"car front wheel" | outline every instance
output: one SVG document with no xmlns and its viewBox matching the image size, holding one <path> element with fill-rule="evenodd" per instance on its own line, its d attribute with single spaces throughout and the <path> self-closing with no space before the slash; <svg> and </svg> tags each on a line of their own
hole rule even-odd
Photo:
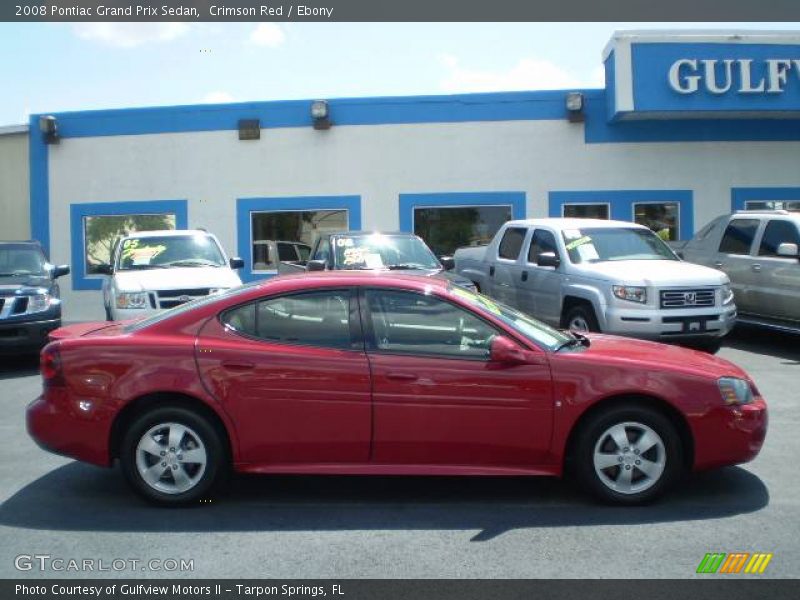
<svg viewBox="0 0 800 600">
<path fill-rule="evenodd" d="M 223 477 L 227 469 L 227 458 L 219 433 L 205 418 L 191 410 L 178 406 L 158 408 L 145 413 L 135 420 L 125 434 L 120 456 L 123 473 L 134 490 L 149 501 L 163 505 L 187 505 L 209 497 Z"/>
<path fill-rule="evenodd" d="M 629 505 L 645 503 L 654 500 L 668 489 L 679 476 L 683 468 L 681 441 L 672 422 L 658 411 L 633 405 L 616 407 L 592 416 L 580 433 L 575 460 L 578 479 L 589 492 L 604 502 Z"/>
</svg>

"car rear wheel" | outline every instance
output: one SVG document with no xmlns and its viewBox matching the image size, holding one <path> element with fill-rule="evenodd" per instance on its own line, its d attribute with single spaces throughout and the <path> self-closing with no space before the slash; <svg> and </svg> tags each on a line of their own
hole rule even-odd
<svg viewBox="0 0 800 600">
<path fill-rule="evenodd" d="M 158 408 L 145 413 L 135 420 L 125 434 L 120 456 L 123 473 L 135 491 L 149 501 L 163 505 L 186 505 L 210 497 L 227 471 L 228 461 L 220 435 L 207 419 L 191 410 L 178 406 Z"/>
<path fill-rule="evenodd" d="M 582 332 L 599 332 L 600 330 L 593 309 L 588 306 L 580 305 L 572 308 L 568 311 L 565 317 L 564 321 L 566 329 Z"/>
<path fill-rule="evenodd" d="M 604 502 L 629 505 L 649 502 L 664 493 L 679 476 L 683 468 L 681 441 L 673 424 L 663 414 L 648 408 L 625 404 L 592 416 L 579 434 L 575 459 L 578 479 L 589 492 Z"/>
</svg>

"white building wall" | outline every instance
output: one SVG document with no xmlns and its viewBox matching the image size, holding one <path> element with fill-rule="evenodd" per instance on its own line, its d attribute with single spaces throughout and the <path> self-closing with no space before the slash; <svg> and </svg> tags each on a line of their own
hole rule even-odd
<svg viewBox="0 0 800 600">
<path fill-rule="evenodd" d="M 369 229 L 398 229 L 398 197 L 401 193 L 525 191 L 528 217 L 547 216 L 549 191 L 572 190 L 686 189 L 694 192 L 695 228 L 730 209 L 731 187 L 798 186 L 797 159 L 800 154 L 800 142 L 661 143 L 585 144 L 583 126 L 564 120 L 344 126 L 321 132 L 310 127 L 265 129 L 259 141 L 239 141 L 236 131 L 203 132 L 65 139 L 50 148 L 49 166 L 51 253 L 54 263 L 70 262 L 70 203 L 188 199 L 189 227 L 205 227 L 217 234 L 231 256 L 236 254 L 236 199 L 242 197 L 277 197 L 331 195 L 361 195 L 363 228 Z M 62 282 L 66 320 L 104 317 L 100 291 L 72 291 L 69 276 Z"/>
<path fill-rule="evenodd" d="M 0 240 L 22 240 L 30 238 L 29 185 L 29 150 L 27 128 L 22 127 L 19 132 L 11 133 L 4 133 L 0 130 L 0 216 Z"/>
</svg>

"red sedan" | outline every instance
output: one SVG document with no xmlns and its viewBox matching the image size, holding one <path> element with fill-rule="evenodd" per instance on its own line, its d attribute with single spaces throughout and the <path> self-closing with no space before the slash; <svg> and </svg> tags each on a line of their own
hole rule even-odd
<svg viewBox="0 0 800 600">
<path fill-rule="evenodd" d="M 230 470 L 249 473 L 424 475 L 572 475 L 600 499 L 629 505 L 654 499 L 678 479 L 682 472 L 747 462 L 758 454 L 766 434 L 767 408 L 752 380 L 738 366 L 707 354 L 655 343 L 602 335 L 583 336 L 555 330 L 495 301 L 436 279 L 369 273 L 324 273 L 283 278 L 242 287 L 129 324 L 93 323 L 61 328 L 42 353 L 43 394 L 27 408 L 29 434 L 44 448 L 104 467 L 118 459 L 131 486 L 147 499 L 164 504 L 182 504 L 208 498 Z"/>
</svg>

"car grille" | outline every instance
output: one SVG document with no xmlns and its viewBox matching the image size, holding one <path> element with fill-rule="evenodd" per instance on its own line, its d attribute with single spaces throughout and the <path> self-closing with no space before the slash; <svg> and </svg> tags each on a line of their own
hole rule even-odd
<svg viewBox="0 0 800 600">
<path fill-rule="evenodd" d="M 662 290 L 660 293 L 660 305 L 662 309 L 696 307 L 709 307 L 715 305 L 715 289 L 678 289 Z"/>
<path fill-rule="evenodd" d="M 15 296 L 13 297 L 8 297 L 0 298 L 0 319 L 4 319 L 22 314 L 24 314 L 27 310 L 29 301 L 29 297 L 25 296 Z"/>
<path fill-rule="evenodd" d="M 210 292 L 210 288 L 198 288 L 194 289 L 159 290 L 150 295 L 150 303 L 152 308 L 166 309 L 175 307 L 197 298 L 208 296 Z"/>
</svg>

